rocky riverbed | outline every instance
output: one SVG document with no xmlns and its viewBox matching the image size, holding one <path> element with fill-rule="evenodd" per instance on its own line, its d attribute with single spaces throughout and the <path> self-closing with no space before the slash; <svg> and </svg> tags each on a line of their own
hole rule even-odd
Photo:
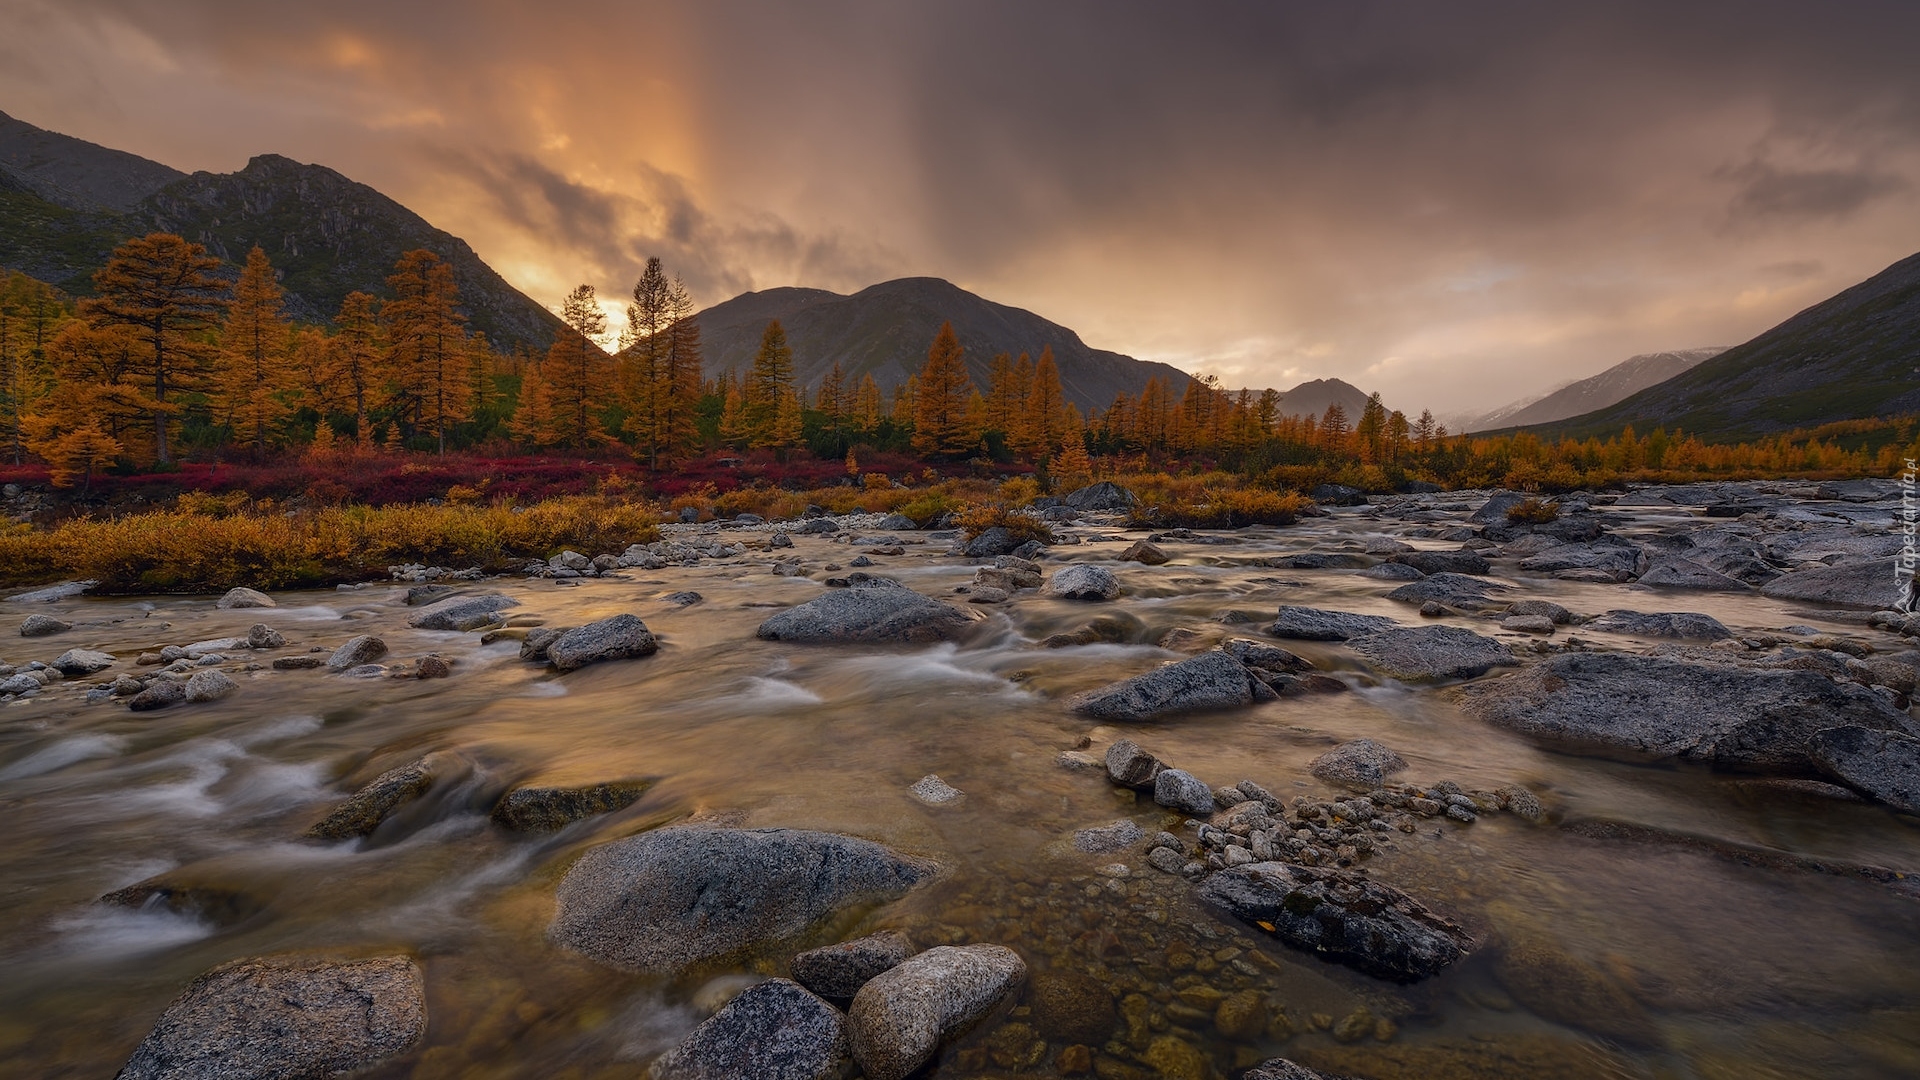
<svg viewBox="0 0 1920 1080">
<path fill-rule="evenodd" d="M 1903 613 L 1897 488 L 1874 482 L 1673 486 L 1563 499 L 1554 522 L 1509 523 L 1512 492 L 1381 496 L 1282 528 L 1150 532 L 1120 526 L 1123 493 L 1100 488 L 1047 508 L 1055 545 L 920 530 L 880 516 L 671 525 L 658 545 L 561 555 L 507 578 L 407 565 L 389 583 L 322 593 L 92 599 L 78 583 L 0 600 L 0 790 L 11 841 L 1 848 L 0 1073 L 24 1076 L 727 1077 L 1743 1077 L 1920 1075 L 1920 720 L 1920 623 Z"/>
</svg>

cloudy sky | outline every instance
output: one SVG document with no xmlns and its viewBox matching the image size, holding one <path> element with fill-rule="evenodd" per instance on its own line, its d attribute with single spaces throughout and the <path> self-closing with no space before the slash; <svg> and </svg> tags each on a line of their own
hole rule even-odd
<svg viewBox="0 0 1920 1080">
<path fill-rule="evenodd" d="M 849 291 L 893 276 L 935 275 L 1074 327 L 1091 343 L 1261 387 L 1337 375 L 1412 409 L 1471 411 L 1595 372 L 1636 352 L 1736 342 L 1920 249 L 1920 4 L 1900 2 L 1405 3 L 853 2 L 359 2 L 296 5 L 242 0 L 0 0 L 0 111 L 189 170 L 232 171 L 261 151 L 328 165 L 386 192 L 469 242 L 512 282 L 549 304 L 583 279 L 614 295 L 629 289 L 646 255 L 659 254 L 710 304 L 747 289 L 799 284 Z"/>
</svg>

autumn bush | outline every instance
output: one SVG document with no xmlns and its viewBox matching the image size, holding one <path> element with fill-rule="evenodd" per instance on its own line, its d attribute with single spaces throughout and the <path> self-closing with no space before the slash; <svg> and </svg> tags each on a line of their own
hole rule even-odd
<svg viewBox="0 0 1920 1080">
<path fill-rule="evenodd" d="M 106 591 L 216 591 L 239 585 L 268 589 L 308 587 L 383 576 L 388 565 L 411 562 L 458 567 L 508 568 L 519 560 L 547 557 L 566 547 L 599 554 L 658 539 L 658 510 L 650 505 L 576 496 L 531 505 L 430 505 L 330 507 L 289 513 L 257 506 L 216 516 L 194 511 L 166 510 L 107 519 L 74 518 L 47 529 L 15 528 L 0 535 L 0 580 L 8 584 L 35 583 L 57 578 L 93 578 Z"/>
<path fill-rule="evenodd" d="M 1002 504 L 988 504 L 968 507 L 959 513 L 957 523 L 968 539 L 972 539 L 992 528 L 1004 528 L 1019 542 L 1035 540 L 1047 545 L 1054 542 L 1054 536 L 1048 525 L 1040 519 Z"/>
<path fill-rule="evenodd" d="M 1556 521 L 1560 514 L 1560 505 L 1558 501 L 1549 501 L 1536 498 L 1528 498 L 1506 510 L 1506 520 L 1513 524 L 1546 524 Z"/>
</svg>

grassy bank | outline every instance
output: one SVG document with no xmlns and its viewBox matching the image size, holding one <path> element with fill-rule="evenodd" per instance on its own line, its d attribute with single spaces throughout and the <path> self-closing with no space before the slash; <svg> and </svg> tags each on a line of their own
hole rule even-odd
<svg viewBox="0 0 1920 1080">
<path fill-rule="evenodd" d="M 25 585 L 63 579 L 97 579 L 105 592 L 216 591 L 242 585 L 262 589 L 300 588 L 385 576 L 388 565 L 406 563 L 499 569 L 570 548 L 589 554 L 621 551 L 631 544 L 658 539 L 658 509 L 650 505 L 587 497 L 550 499 L 524 508 L 507 504 L 320 508 L 290 512 L 258 507 L 195 507 L 127 515 L 111 519 L 77 518 L 41 530 L 20 525 L 0 535 L 0 584 Z"/>
</svg>

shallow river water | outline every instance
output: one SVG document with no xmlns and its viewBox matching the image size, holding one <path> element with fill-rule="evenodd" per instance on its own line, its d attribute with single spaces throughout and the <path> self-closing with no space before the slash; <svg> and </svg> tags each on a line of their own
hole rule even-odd
<svg viewBox="0 0 1920 1080">
<path fill-rule="evenodd" d="M 1110 606 L 1019 594 L 962 646 L 828 647 L 761 642 L 753 630 L 774 611 L 821 594 L 825 566 L 860 550 L 822 537 L 794 537 L 806 576 L 775 576 L 769 553 L 569 584 L 512 578 L 477 585 L 516 597 L 515 624 L 574 625 L 623 611 L 640 615 L 663 641 L 658 655 L 559 674 L 521 662 L 516 642 L 407 629 L 403 586 L 278 595 L 274 610 L 219 611 L 209 596 L 0 603 L 0 659 L 15 665 L 83 646 L 112 651 L 128 671 L 139 651 L 276 627 L 295 655 L 375 632 L 402 662 L 432 651 L 454 660 L 453 677 L 425 682 L 245 668 L 270 654 L 231 654 L 239 691 L 221 701 L 144 713 L 82 699 L 88 677 L 0 707 L 0 1074 L 23 1077 L 110 1077 L 190 978 L 229 959 L 293 950 L 413 953 L 426 971 L 429 1027 L 420 1046 L 371 1070 L 371 1077 L 632 1077 L 698 1022 L 713 970 L 680 982 L 620 973 L 548 942 L 556 883 L 589 846 L 693 815 L 855 833 L 940 862 L 938 882 L 751 958 L 740 974 L 781 974 L 792 951 L 874 929 L 905 928 L 919 944 L 994 942 L 1019 950 L 1034 971 L 1072 969 L 1146 1000 L 1145 1030 L 1190 1041 L 1223 1077 L 1271 1055 L 1358 1077 L 1870 1078 L 1920 1076 L 1920 893 L 1904 883 L 1737 858 L 1735 847 L 1920 871 L 1920 821 L 1877 806 L 1794 795 L 1730 775 L 1561 754 L 1464 717 L 1446 690 L 1375 679 L 1336 644 L 1285 643 L 1348 681 L 1353 692 L 1286 698 L 1244 710 L 1103 730 L 1067 712 L 1063 699 L 1178 656 L 1147 643 L 1039 650 L 1037 641 L 1116 607 L 1142 620 L 1146 643 L 1177 627 L 1260 638 L 1259 626 L 1215 622 L 1222 611 L 1299 604 L 1419 619 L 1383 595 L 1396 584 L 1337 570 L 1275 570 L 1257 559 L 1408 532 L 1402 523 L 1344 509 L 1290 528 L 1241 530 L 1231 546 L 1166 542 L 1174 561 L 1158 568 L 1110 561 L 1136 535 L 1095 528 L 1048 558 L 1103 560 L 1129 592 Z M 1305 766 L 1337 742 L 1366 735 L 1397 749 L 1411 766 L 1398 780 L 1532 788 L 1557 825 L 1490 813 L 1471 826 L 1430 818 L 1368 859 L 1369 873 L 1462 920 L 1484 944 L 1438 978 L 1403 988 L 1321 962 L 1196 907 L 1189 883 L 1148 868 L 1141 857 L 1074 854 L 1072 832 L 1129 816 L 1151 833 L 1182 819 L 1055 758 L 1091 734 L 1095 749 L 1122 734 L 1216 786 L 1251 778 L 1282 797 L 1332 794 Z M 1582 613 L 1620 607 L 1707 612 L 1738 631 L 1801 623 L 1863 639 L 1891 637 L 1748 594 L 1680 594 L 1522 575 L 1505 559 L 1496 577 Z M 437 751 L 466 763 L 460 779 L 405 807 L 365 841 L 320 844 L 301 832 L 375 774 Z M 634 806 L 548 834 L 513 834 L 488 822 L 490 804 L 512 784 L 658 778 Z M 1023 1008 L 953 1045 L 925 1076 L 1053 1076 L 1057 1043 L 1036 1058 Z M 974 565 L 934 541 L 875 559 L 875 570 L 936 597 L 972 580 Z M 1190 1003 L 1252 987 L 1286 1020 L 1240 1040 L 1224 1037 Z M 158 874 L 220 899 L 196 911 L 118 908 L 96 898 Z M 1589 838 L 1561 826 L 1589 819 L 1628 822 L 1711 845 Z M 923 807 L 906 789 L 931 772 L 968 794 L 956 806 Z M 1696 519 L 1682 508 L 1611 513 L 1621 528 L 1654 529 Z M 36 610 L 77 624 L 56 638 L 18 639 L 12 626 Z M 1445 620 L 1517 643 L 1482 617 Z M 1598 646 L 1639 649 L 1651 643 L 1586 634 Z M 705 598 L 685 609 L 660 598 L 690 588 Z"/>
</svg>

